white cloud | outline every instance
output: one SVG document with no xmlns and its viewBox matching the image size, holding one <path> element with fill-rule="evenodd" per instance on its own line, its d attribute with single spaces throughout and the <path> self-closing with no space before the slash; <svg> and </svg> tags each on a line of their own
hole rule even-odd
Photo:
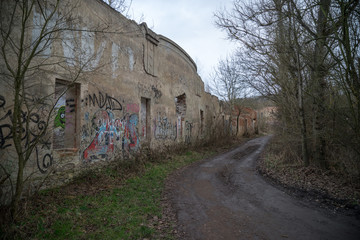
<svg viewBox="0 0 360 240">
<path fill-rule="evenodd" d="M 198 65 L 200 75 L 205 82 L 209 75 L 217 64 L 218 60 L 230 54 L 235 48 L 235 44 L 226 39 L 226 34 L 219 29 L 215 27 L 213 13 L 221 7 L 225 6 L 230 9 L 233 1 L 227 0 L 222 1 L 214 0 L 180 0 L 176 1 L 162 0 L 133 0 L 130 12 L 135 20 L 139 19 L 142 14 L 144 15 L 144 21 L 157 33 L 168 37 L 182 47 L 193 59 Z"/>
</svg>

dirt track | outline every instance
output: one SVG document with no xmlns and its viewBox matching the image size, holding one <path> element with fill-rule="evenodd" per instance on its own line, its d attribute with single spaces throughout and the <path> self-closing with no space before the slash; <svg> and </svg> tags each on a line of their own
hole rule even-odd
<svg viewBox="0 0 360 240">
<path fill-rule="evenodd" d="M 176 177 L 171 192 L 171 200 L 176 213 L 180 231 L 185 233 L 187 239 L 304 239 L 360 239 L 360 220 L 353 217 L 336 214 L 328 210 L 316 208 L 290 196 L 266 182 L 255 170 L 255 164 L 259 155 L 270 138 L 265 136 L 250 141 L 228 152 L 200 162 L 188 168 Z"/>
</svg>

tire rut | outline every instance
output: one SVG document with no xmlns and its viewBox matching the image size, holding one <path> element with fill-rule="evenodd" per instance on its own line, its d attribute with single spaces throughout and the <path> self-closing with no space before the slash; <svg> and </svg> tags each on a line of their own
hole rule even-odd
<svg viewBox="0 0 360 240">
<path fill-rule="evenodd" d="M 258 175 L 255 169 L 255 161 L 271 137 L 261 137 L 250 141 L 228 152 L 203 161 L 188 168 L 179 175 L 170 191 L 172 205 L 175 210 L 180 232 L 185 232 L 186 237 L 181 239 L 279 239 L 283 238 L 298 239 L 356 239 L 360 234 L 360 222 L 353 218 L 333 214 L 328 212 L 324 213 L 316 209 L 309 207 L 267 183 Z"/>
</svg>

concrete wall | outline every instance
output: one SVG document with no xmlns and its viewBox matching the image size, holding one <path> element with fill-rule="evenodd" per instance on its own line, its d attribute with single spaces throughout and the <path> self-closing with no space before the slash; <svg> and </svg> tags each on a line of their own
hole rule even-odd
<svg viewBox="0 0 360 240">
<path fill-rule="evenodd" d="M 30 105 L 35 106 L 35 110 L 23 109 L 24 120 L 29 119 L 33 129 L 23 134 L 35 137 L 45 123 L 51 105 L 55 105 L 55 110 L 51 115 L 48 132 L 35 148 L 27 165 L 25 175 L 39 180 L 51 173 L 52 180 L 47 186 L 65 183 L 79 172 L 97 164 L 105 164 L 112 160 L 122 160 L 130 157 L 144 146 L 160 150 L 166 146 L 177 144 L 191 144 L 211 138 L 217 132 L 224 132 L 229 118 L 224 115 L 216 97 L 204 92 L 204 84 L 197 72 L 197 67 L 189 55 L 179 46 L 171 40 L 155 33 L 144 24 L 139 25 L 123 16 L 98 0 L 82 0 L 72 11 L 74 19 L 78 19 L 77 24 L 65 22 L 68 26 L 82 31 L 63 31 L 45 47 L 42 55 L 34 59 L 34 63 L 41 63 L 45 60 L 53 64 L 45 65 L 26 76 L 28 87 L 26 91 L 29 96 Z M 13 102 L 13 82 L 1 78 L 0 99 L 0 150 L 1 164 L 10 173 L 14 183 L 17 167 L 11 132 L 11 121 Z M 39 33 L 37 25 L 42 22 L 39 8 L 35 7 L 31 16 L 32 20 L 26 35 L 28 42 L 35 41 Z M 1 202 L 9 198 L 9 180 L 2 187 Z M 6 72 L 3 59 L 1 59 L 1 71 Z M 74 79 L 74 74 L 78 73 L 81 68 L 80 76 Z M 28 140 L 24 139 L 24 147 Z M 60 1 L 63 5 L 67 1 Z M 61 95 L 66 88 L 66 93 Z"/>
</svg>

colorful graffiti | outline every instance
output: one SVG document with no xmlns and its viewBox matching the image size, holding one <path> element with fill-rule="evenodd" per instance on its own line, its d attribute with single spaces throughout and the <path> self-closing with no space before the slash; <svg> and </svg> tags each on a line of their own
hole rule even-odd
<svg viewBox="0 0 360 240">
<path fill-rule="evenodd" d="M 69 124 L 69 120 L 70 115 L 72 115 L 69 111 L 69 102 L 66 98 L 66 94 L 63 94 L 58 100 L 54 108 L 54 111 L 56 114 L 54 121 L 54 129 L 53 133 L 54 137 L 53 145 L 55 149 L 58 149 L 65 148 L 65 144 L 66 144 L 64 139 L 65 137 L 65 128 L 67 128 L 66 124 Z M 60 84 L 56 84 L 56 88 L 60 88 L 64 86 Z"/>
<path fill-rule="evenodd" d="M 137 128 L 138 122 L 138 115 L 134 114 L 131 114 L 129 117 L 128 115 L 124 118 L 126 119 L 126 123 L 123 140 L 122 143 L 122 149 L 126 151 L 127 152 L 135 150 L 137 150 L 137 149 L 139 145 L 139 141 Z"/>
<path fill-rule="evenodd" d="M 55 128 L 59 127 L 63 129 L 65 128 L 65 106 L 61 106 L 58 110 L 54 120 L 54 124 Z"/>
<path fill-rule="evenodd" d="M 175 122 L 174 124 L 170 122 L 166 116 L 161 116 L 161 114 L 158 114 L 158 118 L 155 120 L 154 121 L 154 135 L 156 139 L 168 139 L 175 140 L 177 137 L 177 123 Z"/>
<path fill-rule="evenodd" d="M 141 101 L 141 113 L 140 111 L 141 120 L 140 118 L 142 128 L 141 131 L 141 135 L 143 139 L 146 139 L 147 135 L 147 104 L 147 100 L 144 98 L 142 98 Z"/>
<path fill-rule="evenodd" d="M 95 136 L 88 147 L 83 151 L 83 159 L 88 162 L 93 160 L 106 158 L 115 151 L 115 146 L 121 146 L 121 151 L 128 153 L 131 151 L 136 151 L 139 145 L 138 132 L 137 133 L 138 117 L 136 114 L 127 115 L 121 119 L 115 118 L 113 113 L 110 111 L 100 110 L 95 113 L 91 121 L 92 123 L 92 127 L 95 131 Z"/>
<path fill-rule="evenodd" d="M 121 132 L 123 129 L 121 120 L 115 119 L 113 113 L 105 110 L 100 110 L 93 115 L 92 122 L 92 126 L 95 130 L 96 134 L 90 145 L 87 147 L 83 153 L 83 159 L 95 159 L 108 157 L 107 156 L 109 152 L 113 152 L 114 148 L 114 140 L 119 140 L 122 134 Z"/>
<path fill-rule="evenodd" d="M 126 112 L 138 113 L 140 109 L 138 104 L 132 103 L 131 104 L 127 104 L 126 110 L 128 111 Z"/>
</svg>

